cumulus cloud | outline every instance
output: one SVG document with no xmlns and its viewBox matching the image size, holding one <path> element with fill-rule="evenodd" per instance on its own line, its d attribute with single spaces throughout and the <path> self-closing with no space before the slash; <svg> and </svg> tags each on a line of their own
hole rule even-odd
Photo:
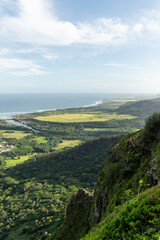
<svg viewBox="0 0 160 240">
<path fill-rule="evenodd" d="M 104 45 L 110 46 L 111 45 L 121 45 L 138 38 L 146 37 L 146 35 L 149 39 L 151 35 L 153 39 L 160 36 L 160 13 L 155 11 L 151 11 L 150 13 L 144 13 L 144 17 L 140 16 L 139 20 L 123 23 L 121 19 L 104 18 L 100 18 L 91 23 L 80 23 L 74 24 L 70 22 L 59 20 L 56 15 L 55 10 L 53 6 L 53 1 L 47 0 L 14 0 L 14 8 L 12 0 L 12 8 L 16 9 L 12 15 L 7 14 L 5 11 L 0 18 L 0 26 L 1 24 L 0 35 L 2 37 L 6 37 L 13 41 L 18 41 L 26 43 L 32 43 L 42 45 L 60 45 L 64 46 L 74 44 Z M 4 4 L 1 4 L 1 9 L 3 8 Z M 7 0 L 8 4 L 11 0 Z"/>
<path fill-rule="evenodd" d="M 93 44 L 112 44 L 126 42 L 128 33 L 129 31 L 129 26 L 126 24 L 122 24 L 120 19 L 109 19 L 99 18 L 101 19 L 97 19 L 93 24 L 85 24 L 87 23 L 80 24 L 79 29 L 79 38 L 78 42 L 80 43 Z"/>
<path fill-rule="evenodd" d="M 66 45 L 70 44 L 74 42 L 78 39 L 78 34 L 77 29 L 72 23 L 68 22 L 59 21 L 55 16 L 50 9 L 50 5 L 48 0 L 17 0 L 19 12 L 16 16 L 3 15 L 0 21 L 2 27 L 1 30 L 1 35 L 6 36 L 13 40 L 17 40 L 23 42 L 34 43 L 42 45 Z"/>
<path fill-rule="evenodd" d="M 29 60 L 13 58 L 12 59 L 4 58 L 0 58 L 0 72 L 9 72 L 13 74 L 21 76 L 36 75 L 40 75 L 45 74 L 45 73 L 41 67 L 42 66 L 40 66 Z"/>
</svg>

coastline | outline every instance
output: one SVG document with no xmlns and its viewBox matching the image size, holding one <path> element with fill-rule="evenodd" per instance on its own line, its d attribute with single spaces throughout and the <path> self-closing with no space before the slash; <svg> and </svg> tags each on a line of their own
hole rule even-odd
<svg viewBox="0 0 160 240">
<path fill-rule="evenodd" d="M 27 114 L 38 113 L 51 111 L 55 111 L 60 109 L 63 110 L 68 109 L 72 107 L 67 107 L 66 108 L 48 109 L 41 110 L 43 109 L 41 109 L 33 111 L 23 112 L 14 112 L 0 113 L 0 120 L 13 120 L 15 115 L 20 115 Z M 82 106 L 77 106 L 73 107 L 72 108 L 83 108 L 84 106 L 84 108 L 96 106 L 102 104 L 104 102 L 104 98 L 103 100 L 99 100 L 91 104 Z"/>
</svg>

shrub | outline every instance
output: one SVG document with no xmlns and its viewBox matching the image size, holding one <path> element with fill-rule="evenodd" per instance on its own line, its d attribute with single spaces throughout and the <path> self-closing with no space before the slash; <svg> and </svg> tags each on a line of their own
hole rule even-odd
<svg viewBox="0 0 160 240">
<path fill-rule="evenodd" d="M 154 142 L 154 141 L 159 139 L 160 137 L 160 113 L 155 112 L 155 113 L 146 120 L 146 122 L 143 135 L 143 140 L 145 144 L 148 143 Z"/>
</svg>

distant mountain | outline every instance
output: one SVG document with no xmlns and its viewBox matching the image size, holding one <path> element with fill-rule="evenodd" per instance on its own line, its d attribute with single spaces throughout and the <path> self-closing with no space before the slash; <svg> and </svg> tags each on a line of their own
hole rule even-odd
<svg viewBox="0 0 160 240">
<path fill-rule="evenodd" d="M 130 114 L 138 116 L 148 116 L 154 113 L 155 112 L 160 112 L 160 98 L 155 98 L 157 99 L 143 100 L 137 102 L 126 104 L 121 106 L 117 109 L 117 113 L 124 114 Z"/>
</svg>

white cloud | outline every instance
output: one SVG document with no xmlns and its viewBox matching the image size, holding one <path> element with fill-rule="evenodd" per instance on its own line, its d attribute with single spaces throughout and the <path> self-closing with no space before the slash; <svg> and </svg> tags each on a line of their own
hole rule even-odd
<svg viewBox="0 0 160 240">
<path fill-rule="evenodd" d="M 3 8 L 3 13 L 0 18 L 0 36 L 6 38 L 6 37 L 11 41 L 17 41 L 27 43 L 32 43 L 42 45 L 63 45 L 78 44 L 101 45 L 105 45 L 109 46 L 114 45 L 121 45 L 140 38 L 150 39 L 156 38 L 160 36 L 160 11 L 143 12 L 144 16 L 140 16 L 138 20 L 123 23 L 121 19 L 103 18 L 96 19 L 93 23 L 82 23 L 74 24 L 70 22 L 59 20 L 55 13 L 53 6 L 53 1 L 47 0 L 18 0 L 12 1 L 12 9 L 14 9 L 14 14 L 10 15 L 5 13 L 4 4 L 5 0 L 2 0 L 1 9 Z M 9 7 L 10 0 L 7 0 L 7 6 Z"/>
<path fill-rule="evenodd" d="M 1 32 L 2 36 L 8 36 L 10 39 L 24 42 L 40 44 L 41 45 L 66 45 L 70 44 L 78 39 L 78 35 L 77 28 L 73 24 L 69 22 L 65 22 L 57 20 L 50 10 L 49 5 L 50 5 L 48 0 L 17 0 L 19 9 L 19 13 L 17 16 L 13 16 L 5 15 L 1 18 L 0 22 L 2 27 Z"/>
<path fill-rule="evenodd" d="M 103 65 L 110 67 L 126 68 L 131 69 L 139 69 L 139 67 L 134 65 L 126 64 L 124 63 L 120 64 L 122 63 L 108 62 L 110 63 L 106 63 Z"/>
<path fill-rule="evenodd" d="M 29 69 L 26 71 L 27 70 L 23 71 L 16 71 L 12 72 L 12 75 L 19 76 L 29 76 L 42 75 L 47 74 L 45 72 L 39 69 L 37 69 L 33 68 L 34 69 L 30 68 L 32 69 Z"/>
<path fill-rule="evenodd" d="M 97 19 L 94 24 L 80 24 L 79 33 L 80 37 L 78 41 L 79 43 L 94 44 L 112 44 L 126 42 L 129 29 L 129 26 L 126 24 L 122 24 L 120 20 L 121 19 L 108 19 L 100 18 L 102 19 Z"/>
<path fill-rule="evenodd" d="M 58 56 L 49 54 L 45 55 L 43 55 L 44 58 L 48 60 L 53 60 L 58 58 Z"/>
<path fill-rule="evenodd" d="M 44 58 L 48 60 L 54 60 L 59 58 L 58 56 L 54 54 L 52 50 L 47 48 L 28 48 L 24 49 L 20 49 L 16 51 L 16 53 L 21 54 L 30 54 L 32 53 L 40 55 Z"/>
<path fill-rule="evenodd" d="M 0 50 L 0 56 L 2 55 L 6 55 L 11 52 L 10 51 L 8 48 L 3 48 L 1 49 Z"/>
<path fill-rule="evenodd" d="M 37 49 L 35 48 L 24 48 L 22 49 L 16 50 L 16 53 L 28 53 L 26 54 L 33 53 L 37 53 Z"/>
<path fill-rule="evenodd" d="M 142 17 L 141 22 L 142 26 L 143 24 L 144 33 L 149 33 L 148 36 L 148 38 L 152 39 L 155 38 L 160 37 L 160 12 L 156 11 L 150 11 L 152 12 L 148 13 L 148 16 L 146 16 Z"/>
<path fill-rule="evenodd" d="M 29 60 L 13 58 L 13 59 L 4 58 L 0 58 L 0 72 L 10 72 L 12 74 L 21 76 L 32 75 L 41 75 L 46 73 L 42 70 L 41 66 L 38 65 Z"/>
</svg>

